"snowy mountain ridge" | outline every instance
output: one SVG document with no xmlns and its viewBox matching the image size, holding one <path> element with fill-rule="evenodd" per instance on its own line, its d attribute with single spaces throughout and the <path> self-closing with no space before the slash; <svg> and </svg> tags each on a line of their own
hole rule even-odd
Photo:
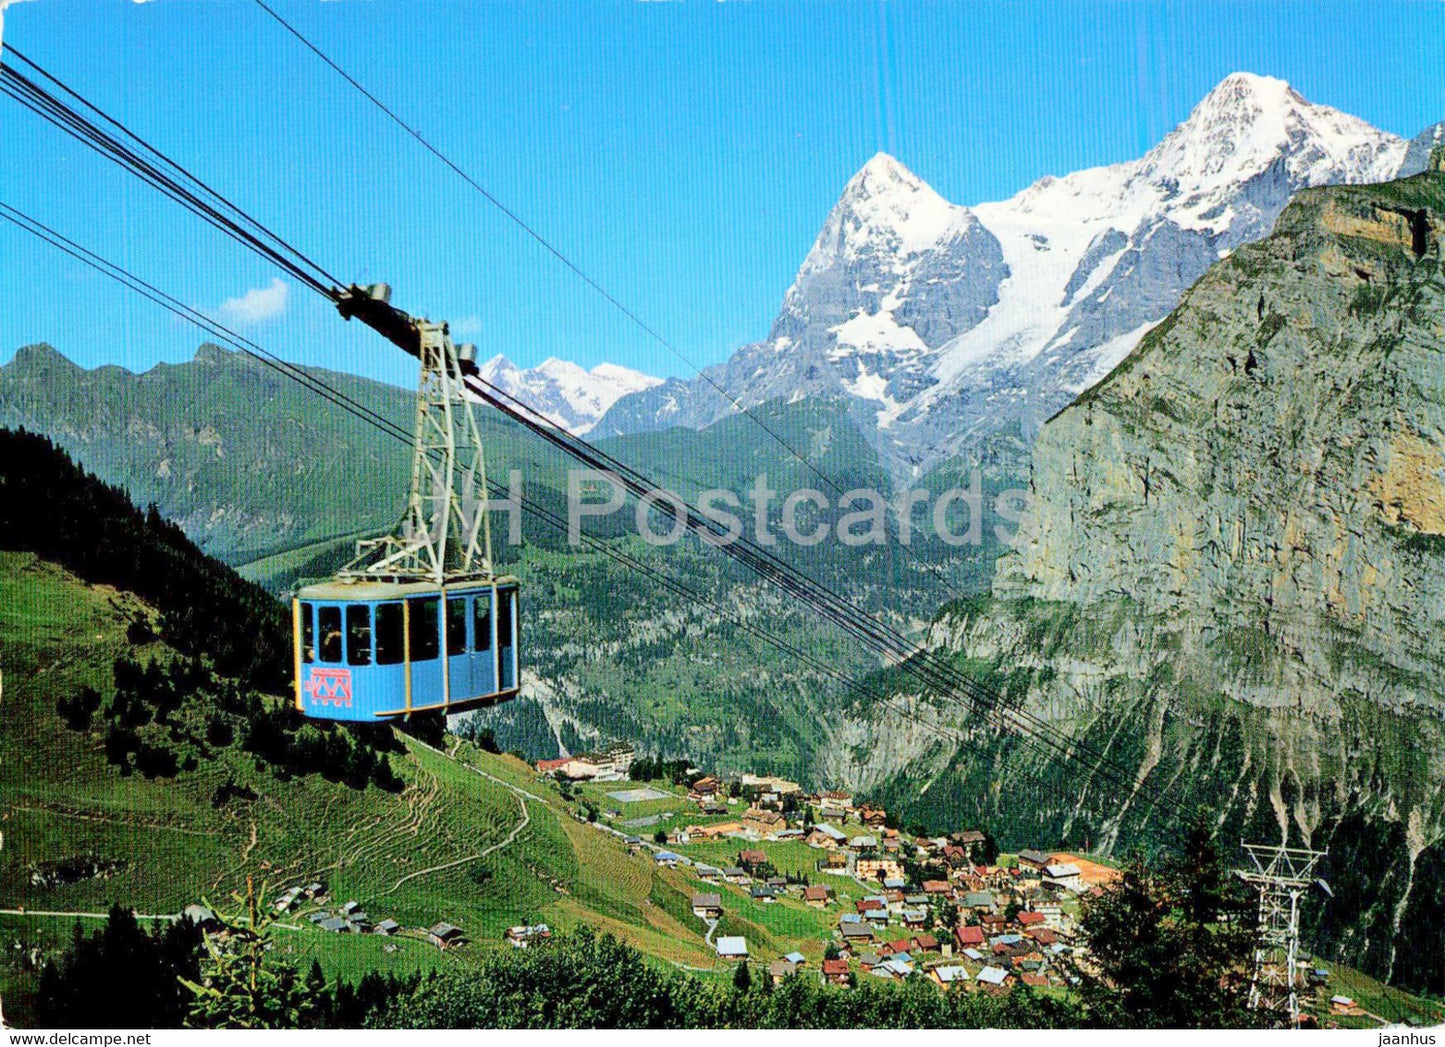
<svg viewBox="0 0 1445 1047">
<path fill-rule="evenodd" d="M 1139 159 L 1042 179 L 1007 200 L 965 207 L 947 201 L 895 158 L 878 153 L 849 180 L 787 292 L 766 340 L 743 347 L 699 381 L 671 381 L 619 400 L 598 425 L 598 433 L 643 431 L 672 425 L 705 426 L 742 406 L 816 396 L 849 397 L 856 418 L 902 475 L 915 474 L 944 458 L 976 448 L 992 434 L 1016 430 L 1028 442 L 1040 423 L 1113 368 L 1209 267 L 1239 245 L 1265 236 L 1293 193 L 1310 186 L 1384 181 L 1413 171 L 1419 148 L 1352 115 L 1308 101 L 1282 80 L 1238 72 L 1222 80 L 1174 130 Z"/>
<path fill-rule="evenodd" d="M 486 381 L 525 402 L 555 424 L 579 434 L 588 432 L 616 401 L 626 395 L 643 391 L 662 384 L 662 380 L 622 366 L 604 362 L 587 371 L 578 364 L 551 357 L 532 369 L 520 369 L 500 353 L 479 366 L 480 376 Z"/>
</svg>

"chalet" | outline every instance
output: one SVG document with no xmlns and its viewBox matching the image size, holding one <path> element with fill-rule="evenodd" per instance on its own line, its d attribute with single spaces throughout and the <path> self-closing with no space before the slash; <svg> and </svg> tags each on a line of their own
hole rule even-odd
<svg viewBox="0 0 1445 1047">
<path fill-rule="evenodd" d="M 951 834 L 951 838 L 955 844 L 965 847 L 975 844 L 979 844 L 985 842 L 985 835 L 982 831 L 976 830 L 965 830 Z"/>
<path fill-rule="evenodd" d="M 931 934 L 921 934 L 916 936 L 912 939 L 914 952 L 933 952 L 939 950 L 940 944 L 937 938 Z"/>
<path fill-rule="evenodd" d="M 313 924 L 318 924 L 322 921 L 331 917 L 331 913 L 324 910 L 317 910 L 307 914 L 306 919 Z"/>
<path fill-rule="evenodd" d="M 767 878 L 766 882 L 768 886 L 773 888 L 775 891 L 782 892 L 786 890 L 788 886 L 788 882 L 786 878 L 782 876 L 772 876 Z"/>
<path fill-rule="evenodd" d="M 766 884 L 755 884 L 751 889 L 750 895 L 753 901 L 765 904 L 772 904 L 776 902 L 777 898 L 777 890 Z"/>
<path fill-rule="evenodd" d="M 1032 911 L 1022 911 L 1017 914 L 1016 920 L 1019 924 L 1026 929 L 1031 927 L 1042 926 L 1045 922 L 1045 917 L 1043 913 Z"/>
<path fill-rule="evenodd" d="M 624 843 L 630 850 L 634 851 L 642 846 L 643 841 L 640 836 L 633 835 L 629 835 L 624 838 Z"/>
<path fill-rule="evenodd" d="M 761 850 L 751 849 L 742 851 L 739 855 L 739 864 L 744 868 L 753 871 L 759 867 L 768 863 L 767 854 Z"/>
<path fill-rule="evenodd" d="M 939 986 L 946 989 L 951 988 L 955 985 L 961 985 L 967 982 L 970 976 L 966 968 L 958 965 L 949 965 L 932 968 L 928 971 L 928 976 Z"/>
<path fill-rule="evenodd" d="M 675 828 L 667 834 L 668 843 L 674 845 L 686 845 L 691 843 L 692 835 L 686 828 Z"/>
<path fill-rule="evenodd" d="M 801 828 L 787 828 L 779 831 L 773 834 L 775 839 L 782 841 L 793 840 L 800 841 L 804 840 L 806 834 Z"/>
<path fill-rule="evenodd" d="M 960 925 L 954 929 L 954 937 L 957 944 L 960 948 L 976 947 L 984 944 L 985 938 L 981 927 L 973 925 Z"/>
<path fill-rule="evenodd" d="M 987 891 L 974 891 L 966 894 L 962 902 L 963 907 L 979 911 L 994 909 L 995 901 L 993 894 Z"/>
<path fill-rule="evenodd" d="M 741 936 L 725 936 L 717 939 L 716 950 L 719 957 L 723 959 L 741 959 L 745 960 L 748 956 L 748 949 L 746 938 Z"/>
<path fill-rule="evenodd" d="M 859 818 L 862 823 L 871 827 L 880 828 L 886 824 L 887 819 L 886 812 L 881 809 L 873 808 L 863 808 L 858 812 Z"/>
<path fill-rule="evenodd" d="M 722 908 L 720 895 L 716 893 L 693 894 L 691 901 L 692 913 L 700 919 L 717 919 L 721 914 Z"/>
<path fill-rule="evenodd" d="M 902 920 L 905 925 L 911 929 L 917 929 L 926 926 L 928 918 L 928 913 L 926 909 L 909 909 L 905 908 L 902 913 Z"/>
<path fill-rule="evenodd" d="M 794 964 L 785 959 L 780 959 L 772 962 L 769 966 L 769 975 L 774 985 L 780 985 L 787 979 L 795 975 L 797 969 Z"/>
<path fill-rule="evenodd" d="M 461 945 L 467 942 L 464 932 L 460 928 L 445 922 L 439 922 L 428 929 L 428 938 L 440 948 L 444 949 Z"/>
<path fill-rule="evenodd" d="M 1030 938 L 1042 946 L 1051 946 L 1059 942 L 1059 935 L 1057 931 L 1045 926 L 1036 926 L 1028 929 L 1027 933 Z"/>
<path fill-rule="evenodd" d="M 906 978 L 912 973 L 914 968 L 911 962 L 896 957 L 885 961 L 872 969 L 871 973 L 875 976 L 887 977 L 893 980 L 902 980 Z"/>
<path fill-rule="evenodd" d="M 745 885 L 752 880 L 745 869 L 741 867 L 731 867 L 723 871 L 723 878 L 728 882 L 735 885 Z"/>
<path fill-rule="evenodd" d="M 505 935 L 507 942 L 515 948 L 527 949 L 532 942 L 549 939 L 551 935 L 550 929 L 545 923 L 531 926 L 518 926 L 510 927 Z"/>
<path fill-rule="evenodd" d="M 385 936 L 390 936 L 400 930 L 400 924 L 395 919 L 387 918 L 377 923 L 373 929 L 373 933 L 379 934 Z"/>
<path fill-rule="evenodd" d="M 723 785 L 718 779 L 709 776 L 700 778 L 691 785 L 689 792 L 689 799 L 699 803 L 712 801 L 719 796 L 723 789 Z"/>
<path fill-rule="evenodd" d="M 751 807 L 742 817 L 743 828 L 764 836 L 771 835 L 786 829 L 787 825 L 785 817 L 780 812 L 758 807 Z"/>
<path fill-rule="evenodd" d="M 712 816 L 725 815 L 729 812 L 726 805 L 720 802 L 713 800 L 704 800 L 698 805 L 702 814 Z"/>
<path fill-rule="evenodd" d="M 904 900 L 905 906 L 909 908 L 925 908 L 930 904 L 930 899 L 928 895 L 921 892 L 914 892 L 905 895 Z"/>
<path fill-rule="evenodd" d="M 824 856 L 819 865 L 820 869 L 831 873 L 846 872 L 848 864 L 848 853 L 840 850 L 830 850 Z"/>
<path fill-rule="evenodd" d="M 992 987 L 1003 987 L 1008 981 L 1010 977 L 1009 973 L 1000 967 L 986 966 L 975 976 L 979 984 Z"/>
<path fill-rule="evenodd" d="M 316 924 L 321 930 L 336 933 L 350 933 L 353 929 L 351 923 L 343 917 L 333 916 L 321 920 Z"/>
<path fill-rule="evenodd" d="M 562 757 L 562 758 L 542 760 L 537 761 L 535 765 L 537 772 L 544 775 L 553 774 L 562 770 L 570 762 L 570 757 Z"/>
<path fill-rule="evenodd" d="M 891 956 L 900 953 L 907 953 L 912 946 L 912 940 L 909 938 L 903 938 L 883 943 L 880 947 L 880 952 L 887 956 Z"/>
<path fill-rule="evenodd" d="M 837 848 L 847 842 L 846 834 L 835 828 L 825 823 L 815 824 L 805 840 L 810 846 L 831 849 Z"/>
<path fill-rule="evenodd" d="M 886 901 L 875 896 L 870 896 L 860 899 L 855 902 L 856 911 L 861 915 L 867 916 L 871 912 L 882 910 L 886 913 Z"/>
<path fill-rule="evenodd" d="M 969 864 L 969 857 L 964 848 L 958 846 L 950 845 L 943 848 L 942 857 L 945 863 L 951 868 L 963 868 Z"/>
<path fill-rule="evenodd" d="M 821 976 L 824 981 L 836 985 L 847 985 L 849 981 L 849 965 L 847 960 L 841 959 L 825 959 L 822 963 Z"/>
<path fill-rule="evenodd" d="M 810 885 L 804 888 L 804 900 L 807 905 L 817 908 L 826 908 L 832 901 L 832 890 L 824 885 Z"/>
<path fill-rule="evenodd" d="M 947 880 L 926 880 L 922 885 L 924 893 L 930 895 L 939 895 L 945 896 L 953 894 L 953 885 Z"/>
<path fill-rule="evenodd" d="M 874 932 L 871 926 L 866 923 L 860 922 L 845 922 L 840 924 L 840 934 L 845 943 L 866 943 L 874 940 Z"/>
<path fill-rule="evenodd" d="M 349 916 L 360 909 L 360 903 L 354 900 L 350 900 L 340 905 L 339 912 L 345 916 Z"/>
<path fill-rule="evenodd" d="M 895 891 L 899 893 L 901 902 L 903 889 L 907 886 L 907 881 L 902 877 L 888 877 L 883 880 L 883 885 L 885 889 L 891 892 Z"/>
<path fill-rule="evenodd" d="M 1018 857 L 1020 866 L 1038 870 L 1042 870 L 1052 861 L 1047 853 L 1034 849 L 1026 849 L 1019 852 Z"/>
<path fill-rule="evenodd" d="M 319 882 L 313 882 L 305 886 L 303 890 L 306 897 L 312 900 L 320 900 L 326 896 L 327 892 L 326 886 Z"/>
<path fill-rule="evenodd" d="M 1004 932 L 1007 926 L 1007 920 L 1004 915 L 987 912 L 980 914 L 980 923 L 986 935 L 996 935 Z"/>
<path fill-rule="evenodd" d="M 1025 972 L 1020 975 L 1020 982 L 1031 987 L 1041 988 L 1049 986 L 1049 981 L 1046 976 L 1038 973 L 1030 972 Z"/>
<path fill-rule="evenodd" d="M 674 868 L 684 860 L 682 856 L 674 852 L 662 850 L 654 853 L 654 860 L 657 865 L 661 867 Z"/>
<path fill-rule="evenodd" d="M 799 968 L 804 967 L 807 961 L 803 954 L 795 951 L 785 955 L 783 959 L 794 965 L 795 968 Z"/>
<path fill-rule="evenodd" d="M 861 968 L 866 972 L 870 972 L 884 963 L 886 959 L 884 955 L 875 952 L 869 952 L 862 954 L 859 958 L 859 963 Z"/>
<path fill-rule="evenodd" d="M 1072 863 L 1048 864 L 1044 870 L 1043 880 L 1045 884 L 1057 886 L 1072 892 L 1077 892 L 1083 889 L 1082 878 L 1082 872 L 1078 865 Z"/>
<path fill-rule="evenodd" d="M 857 835 L 848 841 L 848 847 L 856 852 L 876 850 L 878 846 L 878 841 L 876 835 Z"/>
</svg>

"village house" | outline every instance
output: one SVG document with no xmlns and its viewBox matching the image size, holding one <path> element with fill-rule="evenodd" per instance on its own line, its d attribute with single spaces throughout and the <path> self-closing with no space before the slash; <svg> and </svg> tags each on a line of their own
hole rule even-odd
<svg viewBox="0 0 1445 1047">
<path fill-rule="evenodd" d="M 940 944 L 937 938 L 931 934 L 920 934 L 913 937 L 913 951 L 918 952 L 934 952 L 939 950 Z"/>
<path fill-rule="evenodd" d="M 742 886 L 751 882 L 751 878 L 748 874 L 746 870 L 741 867 L 731 867 L 723 871 L 723 876 L 726 881 L 731 884 Z"/>
<path fill-rule="evenodd" d="M 847 960 L 841 959 L 826 959 L 822 962 L 821 977 L 825 983 L 845 986 L 849 984 L 849 965 Z"/>
<path fill-rule="evenodd" d="M 976 977 L 976 981 L 982 986 L 996 988 L 1002 988 L 1010 981 L 1011 975 L 1002 968 L 990 965 L 983 968 Z"/>
<path fill-rule="evenodd" d="M 705 815 L 712 816 L 726 815 L 728 811 L 726 804 L 713 800 L 704 800 L 699 803 L 700 812 Z"/>
<path fill-rule="evenodd" d="M 802 788 L 798 783 L 778 777 L 770 776 L 761 776 L 745 773 L 741 776 L 741 785 L 745 788 L 755 789 L 760 793 L 773 793 L 780 797 L 790 795 L 801 794 Z"/>
<path fill-rule="evenodd" d="M 378 934 L 385 936 L 390 936 L 400 930 L 400 924 L 394 919 L 390 918 L 386 918 L 376 924 L 372 932 Z"/>
<path fill-rule="evenodd" d="M 1048 864 L 1044 869 L 1043 881 L 1045 885 L 1052 885 L 1073 892 L 1078 892 L 1082 890 L 1082 872 L 1078 865 L 1072 863 Z"/>
<path fill-rule="evenodd" d="M 954 929 L 954 937 L 957 944 L 960 949 L 983 946 L 985 939 L 983 929 L 976 925 L 960 925 Z"/>
<path fill-rule="evenodd" d="M 549 939 L 552 935 L 549 927 L 545 924 L 510 927 L 506 933 L 506 941 L 515 948 L 524 949 L 529 947 L 532 942 Z"/>
<path fill-rule="evenodd" d="M 826 849 L 834 849 L 845 844 L 847 840 L 846 834 L 830 825 L 822 822 L 813 826 L 805 841 L 811 846 Z"/>
<path fill-rule="evenodd" d="M 777 898 L 777 893 L 776 889 L 766 884 L 755 884 L 751 889 L 750 896 L 756 902 L 764 904 L 772 904 L 776 902 Z"/>
<path fill-rule="evenodd" d="M 878 846 L 877 836 L 865 834 L 853 837 L 848 842 L 848 847 L 855 852 L 863 852 L 876 850 Z"/>
<path fill-rule="evenodd" d="M 786 820 L 782 814 L 776 811 L 757 807 L 750 807 L 742 818 L 743 828 L 763 836 L 770 835 L 781 831 L 786 828 L 787 824 Z"/>
<path fill-rule="evenodd" d="M 970 977 L 966 968 L 959 965 L 946 965 L 929 969 L 928 976 L 941 988 L 950 989 L 957 985 L 965 985 Z"/>
<path fill-rule="evenodd" d="M 806 905 L 816 908 L 826 908 L 832 901 L 833 890 L 825 885 L 810 885 L 805 887 L 803 896 Z"/>
<path fill-rule="evenodd" d="M 656 864 L 661 867 L 674 868 L 683 861 L 683 857 L 677 853 L 665 850 L 655 852 L 653 857 Z"/>
<path fill-rule="evenodd" d="M 859 820 L 864 824 L 871 827 L 880 828 L 885 826 L 887 819 L 886 812 L 879 808 L 863 808 L 858 811 Z"/>
<path fill-rule="evenodd" d="M 722 869 L 703 863 L 699 862 L 694 864 L 694 872 L 697 877 L 707 883 L 717 883 L 722 879 L 723 873 Z"/>
<path fill-rule="evenodd" d="M 459 946 L 466 943 L 467 939 L 462 929 L 445 922 L 439 922 L 428 929 L 428 938 L 442 950 Z"/>
<path fill-rule="evenodd" d="M 840 850 L 833 850 L 826 853 L 818 865 L 820 870 L 831 873 L 846 873 L 848 867 L 849 857 L 847 852 Z"/>
<path fill-rule="evenodd" d="M 1024 910 L 1018 913 L 1016 918 L 1019 925 L 1026 929 L 1041 926 L 1045 923 L 1045 918 L 1044 914 L 1037 912 Z"/>
<path fill-rule="evenodd" d="M 795 965 L 785 959 L 779 959 L 772 962 L 769 966 L 769 975 L 774 985 L 780 985 L 787 979 L 795 975 L 797 969 Z"/>
<path fill-rule="evenodd" d="M 720 917 L 722 909 L 721 896 L 716 893 L 693 894 L 691 901 L 693 914 L 700 919 L 715 919 Z"/>
<path fill-rule="evenodd" d="M 717 779 L 710 776 L 701 777 L 691 785 L 688 796 L 690 800 L 699 803 L 714 801 L 722 791 L 724 785 Z"/>
<path fill-rule="evenodd" d="M 861 879 L 873 879 L 882 880 L 890 878 L 902 878 L 904 873 L 901 863 L 896 858 L 874 857 L 858 857 L 856 864 L 856 875 Z"/>
<path fill-rule="evenodd" d="M 716 950 L 719 957 L 726 960 L 746 960 L 749 954 L 746 938 L 741 936 L 725 936 L 717 939 Z"/>
<path fill-rule="evenodd" d="M 1050 863 L 1051 859 L 1047 853 L 1034 849 L 1026 849 L 1019 852 L 1018 857 L 1020 866 L 1041 870 Z"/>
<path fill-rule="evenodd" d="M 872 926 L 859 920 L 858 922 L 844 922 L 840 924 L 840 934 L 844 942 L 850 945 L 865 944 L 874 941 L 874 932 Z"/>
<path fill-rule="evenodd" d="M 753 873 L 760 867 L 768 863 L 766 852 L 755 849 L 748 849 L 740 852 L 739 857 L 739 865 Z"/>
</svg>

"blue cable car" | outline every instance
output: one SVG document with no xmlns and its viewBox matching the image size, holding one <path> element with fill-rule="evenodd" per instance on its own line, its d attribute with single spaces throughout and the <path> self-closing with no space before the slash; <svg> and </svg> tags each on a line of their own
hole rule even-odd
<svg viewBox="0 0 1445 1047">
<path fill-rule="evenodd" d="M 494 574 L 484 455 L 472 402 L 464 393 L 464 378 L 476 373 L 474 345 L 454 345 L 447 325 L 414 318 L 390 305 L 390 288 L 379 284 L 334 291 L 338 309 L 346 319 L 358 318 L 420 361 L 410 493 L 406 510 L 392 534 L 358 541 L 356 557 L 331 580 L 301 586 L 293 598 L 295 706 L 303 715 L 318 719 L 361 722 L 386 721 L 424 712 L 454 713 L 507 700 L 518 694 L 518 579 Z"/>
<path fill-rule="evenodd" d="M 510 577 L 483 584 L 438 585 L 428 582 L 330 581 L 301 587 L 293 601 L 297 709 L 310 718 L 372 722 L 428 711 L 454 713 L 515 698 L 518 688 L 518 582 Z"/>
</svg>

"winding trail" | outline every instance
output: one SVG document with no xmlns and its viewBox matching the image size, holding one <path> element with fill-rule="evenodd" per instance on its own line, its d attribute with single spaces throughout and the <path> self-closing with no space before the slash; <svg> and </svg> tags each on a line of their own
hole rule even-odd
<svg viewBox="0 0 1445 1047">
<path fill-rule="evenodd" d="M 439 756 L 512 792 L 517 798 L 521 812 L 521 819 L 504 839 L 476 854 L 415 871 L 400 878 L 383 896 L 392 894 L 408 881 L 424 875 L 457 867 L 482 859 L 511 845 L 530 824 L 531 814 L 526 802 L 529 798 L 538 803 L 546 803 L 541 797 L 458 759 L 451 753 L 437 748 L 412 736 L 408 736 L 409 742 Z"/>
</svg>

